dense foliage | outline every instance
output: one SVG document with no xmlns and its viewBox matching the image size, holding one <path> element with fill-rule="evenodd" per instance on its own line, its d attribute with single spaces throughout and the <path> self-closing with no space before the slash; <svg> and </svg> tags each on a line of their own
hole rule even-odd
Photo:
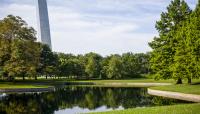
<svg viewBox="0 0 200 114">
<path fill-rule="evenodd" d="M 157 79 L 167 79 L 172 78 L 176 80 L 177 80 L 178 85 L 182 83 L 182 79 L 188 79 L 188 83 L 191 83 L 191 79 L 200 77 L 199 71 L 200 69 L 199 65 L 200 61 L 199 59 L 200 55 L 199 51 L 200 47 L 199 39 L 200 31 L 199 27 L 200 25 L 200 17 L 199 13 L 200 13 L 199 7 L 200 9 L 199 3 L 194 11 L 192 11 L 184 0 L 173 0 L 169 6 L 167 8 L 167 12 L 163 12 L 161 15 L 161 20 L 156 22 L 156 28 L 159 32 L 159 36 L 154 38 L 154 40 L 150 43 L 149 43 L 151 47 L 153 50 L 151 54 L 151 67 L 155 75 L 156 80 Z"/>
<path fill-rule="evenodd" d="M 78 55 L 76 56 L 72 54 L 68 54 L 58 53 L 59 64 L 58 68 L 59 70 L 59 74 L 58 76 L 71 78 L 86 79 L 119 79 L 136 78 L 141 77 L 142 74 L 148 74 L 149 72 L 149 63 L 148 65 L 149 55 L 147 54 L 140 54 L 126 53 L 121 56 L 122 55 L 114 55 L 103 57 L 98 54 L 94 53 L 90 53 L 83 55 Z"/>
</svg>

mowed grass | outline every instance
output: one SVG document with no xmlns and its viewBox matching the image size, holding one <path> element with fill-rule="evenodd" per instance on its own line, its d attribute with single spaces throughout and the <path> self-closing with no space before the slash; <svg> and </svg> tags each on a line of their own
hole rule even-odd
<svg viewBox="0 0 200 114">
<path fill-rule="evenodd" d="M 163 86 L 151 87 L 150 89 L 160 90 L 167 91 L 177 92 L 191 94 L 199 94 L 200 96 L 200 85 L 194 85 L 182 84 L 180 85 L 175 85 Z"/>
<path fill-rule="evenodd" d="M 11 89 L 26 88 L 24 89 L 31 88 L 46 88 L 55 86 L 59 85 L 63 85 L 64 83 L 64 81 L 60 79 L 40 79 L 36 80 L 32 79 L 31 81 L 31 79 L 21 80 L 17 79 L 13 82 L 9 82 L 5 80 L 0 80 L 0 89 Z"/>
<path fill-rule="evenodd" d="M 26 88 L 24 89 L 29 88 L 47 88 L 52 86 L 49 85 L 45 85 L 35 84 L 21 83 L 6 82 L 0 82 L 0 89 L 15 89 Z"/>
<path fill-rule="evenodd" d="M 116 111 L 101 112 L 97 113 L 89 113 L 92 114 L 200 114 L 200 105 L 199 103 L 197 104 L 186 104 L 180 105 L 164 106 L 153 107 L 143 108 L 137 108 L 124 110 Z"/>
</svg>

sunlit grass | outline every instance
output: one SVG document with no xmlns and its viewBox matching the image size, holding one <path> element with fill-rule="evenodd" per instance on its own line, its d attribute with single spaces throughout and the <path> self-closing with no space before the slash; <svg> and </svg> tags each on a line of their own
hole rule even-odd
<svg viewBox="0 0 200 114">
<path fill-rule="evenodd" d="M 184 84 L 180 85 L 173 85 L 165 86 L 151 87 L 151 89 L 161 90 L 166 91 L 178 92 L 190 94 L 200 94 L 200 85 L 193 85 Z"/>
<path fill-rule="evenodd" d="M 26 88 L 45 88 L 52 87 L 50 85 L 46 85 L 36 84 L 22 83 L 18 83 L 8 82 L 0 82 L 0 89 L 11 89 Z"/>
<path fill-rule="evenodd" d="M 181 105 L 165 106 L 152 107 L 148 108 L 137 108 L 125 110 L 117 111 L 102 112 L 96 113 L 90 113 L 93 114 L 199 114 L 200 110 L 200 104 L 183 104 L 185 105 Z"/>
</svg>

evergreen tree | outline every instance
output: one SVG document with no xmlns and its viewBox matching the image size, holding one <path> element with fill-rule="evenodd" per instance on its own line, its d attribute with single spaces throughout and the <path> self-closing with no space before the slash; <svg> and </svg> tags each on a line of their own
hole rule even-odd
<svg viewBox="0 0 200 114">
<path fill-rule="evenodd" d="M 175 36 L 177 30 L 182 23 L 184 21 L 189 18 L 191 11 L 189 7 L 185 1 L 183 0 L 173 0 L 169 6 L 167 8 L 167 12 L 163 12 L 161 15 L 161 20 L 156 22 L 156 29 L 158 30 L 159 34 L 159 36 L 154 38 L 154 40 L 150 43 L 149 44 L 153 51 L 151 54 L 152 55 L 151 60 L 151 67 L 153 71 L 155 74 L 155 78 L 158 79 L 164 79 L 173 78 L 172 72 L 170 68 L 174 60 L 175 51 L 176 43 L 177 42 Z M 176 77 L 177 83 L 182 83 L 182 77 L 178 77 L 177 79 Z"/>
</svg>

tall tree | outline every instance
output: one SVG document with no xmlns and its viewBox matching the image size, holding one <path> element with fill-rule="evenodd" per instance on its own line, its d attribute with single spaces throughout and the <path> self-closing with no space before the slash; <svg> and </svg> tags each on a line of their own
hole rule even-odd
<svg viewBox="0 0 200 114">
<path fill-rule="evenodd" d="M 54 54 L 51 50 L 48 45 L 44 44 L 42 44 L 42 47 L 40 57 L 40 66 L 38 70 L 40 73 L 41 74 L 46 76 L 46 80 L 48 76 L 52 76 L 56 71 L 55 68 L 56 70 L 55 66 L 56 68 L 58 64 L 58 58 L 57 54 Z"/>
<path fill-rule="evenodd" d="M 31 41 L 35 41 L 36 39 L 36 32 L 33 28 L 28 26 L 26 22 L 19 17 L 18 16 L 8 15 L 7 17 L 2 20 L 0 20 L 0 65 L 1 69 L 5 69 L 2 67 L 12 58 L 11 55 L 12 51 L 11 48 L 13 44 L 12 43 L 14 39 L 26 40 Z M 7 77 L 8 76 L 8 72 L 3 71 L 3 76 Z"/>
<path fill-rule="evenodd" d="M 200 74 L 199 72 L 200 68 L 199 66 L 200 62 L 199 57 L 200 59 L 200 50 L 199 52 L 200 44 L 200 33 L 199 26 L 200 22 L 199 20 L 200 18 L 199 13 L 200 15 L 199 5 L 197 5 L 196 9 L 195 9 L 187 20 L 183 22 L 177 31 L 175 36 L 177 41 L 176 44 L 175 50 L 174 62 L 171 66 L 171 69 L 173 73 L 173 77 L 176 78 L 186 78 L 188 79 L 188 83 L 190 84 L 193 78 L 199 78 Z"/>
<path fill-rule="evenodd" d="M 185 69 L 182 71 L 179 70 L 179 72 L 184 72 L 185 75 L 182 76 L 185 76 L 183 77 L 188 79 L 188 83 L 191 83 L 192 79 L 200 77 L 200 71 L 199 73 L 200 67 L 199 68 L 200 60 L 200 50 L 199 52 L 200 46 L 200 8 L 200 0 L 196 8 L 192 13 L 190 17 L 187 21 L 184 22 L 183 26 L 180 27 L 180 30 L 177 35 L 177 39 L 179 39 L 179 41 L 178 43 L 180 48 L 176 49 L 177 50 L 176 53 L 178 56 L 176 56 L 177 62 L 176 60 L 176 64 L 178 64 L 183 67 L 183 65 Z M 185 61 L 180 61 L 179 62 L 180 58 Z M 181 54 L 179 53 L 182 52 Z"/>
<path fill-rule="evenodd" d="M 153 41 L 150 43 L 149 44 L 153 51 L 151 54 L 152 55 L 151 60 L 151 67 L 153 71 L 155 74 L 155 78 L 158 79 L 163 79 L 174 78 L 171 76 L 173 76 L 172 72 L 170 69 L 170 67 L 174 61 L 175 50 L 177 39 L 174 37 L 178 28 L 182 23 L 184 21 L 189 18 L 189 16 L 191 13 L 191 11 L 189 7 L 185 1 L 183 0 L 173 0 L 169 6 L 167 8 L 167 12 L 163 12 L 161 15 L 161 20 L 156 22 L 156 29 L 157 29 L 159 33 L 159 37 L 155 37 Z M 176 77 L 177 83 L 182 83 L 182 77 Z"/>
</svg>

